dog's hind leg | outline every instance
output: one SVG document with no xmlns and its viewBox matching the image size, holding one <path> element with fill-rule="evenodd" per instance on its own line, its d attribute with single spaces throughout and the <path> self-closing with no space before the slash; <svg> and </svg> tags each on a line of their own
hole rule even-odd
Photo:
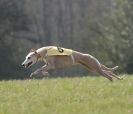
<svg viewBox="0 0 133 114">
<path fill-rule="evenodd" d="M 101 63 L 101 68 L 104 70 L 110 71 L 114 71 L 114 70 L 118 69 L 118 66 L 112 67 L 114 68 L 109 68 L 102 64 Z"/>
<path fill-rule="evenodd" d="M 122 77 L 118 77 L 117 75 L 110 71 L 104 71 L 106 72 L 110 75 L 114 77 L 119 80 L 120 80 L 124 79 Z"/>
<path fill-rule="evenodd" d="M 111 75 L 104 70 L 100 70 L 98 73 L 105 77 L 111 81 L 113 81 L 113 79 Z"/>
<path fill-rule="evenodd" d="M 97 59 L 87 54 L 84 54 L 82 58 L 79 62 L 81 64 L 89 69 L 93 72 L 95 72 L 103 76 L 111 81 L 113 81 L 112 77 L 111 76 L 111 75 L 104 71 L 101 67 L 101 65 Z"/>
</svg>

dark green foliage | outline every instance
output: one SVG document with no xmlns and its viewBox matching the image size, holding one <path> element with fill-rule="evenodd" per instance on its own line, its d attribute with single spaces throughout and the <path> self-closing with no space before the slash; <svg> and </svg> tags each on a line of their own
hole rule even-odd
<svg viewBox="0 0 133 114">
<path fill-rule="evenodd" d="M 4 1 L 0 1 L 0 35 L 0 53 L 1 51 L 0 58 L 0 74 L 1 74 L 0 78 L 14 78 L 18 75 L 19 77 L 20 71 L 23 75 L 21 68 L 20 70 L 19 64 L 20 60 L 17 60 L 18 55 L 18 51 L 20 47 L 18 46 L 22 43 L 19 41 L 13 36 L 15 32 L 25 30 L 27 29 L 26 24 L 28 20 L 26 20 L 26 18 L 21 8 L 17 6 L 17 4 L 15 0 L 9 1 L 11 0 L 2 0 Z M 10 75 L 11 77 L 8 76 Z"/>
<path fill-rule="evenodd" d="M 100 45 L 105 49 L 106 53 L 108 53 L 108 57 L 115 63 L 119 64 L 122 68 L 123 72 L 124 70 L 131 73 L 132 71 L 133 73 L 132 66 L 131 68 L 133 61 L 133 37 L 132 39 L 133 33 L 133 26 L 132 28 L 133 22 L 133 14 L 132 12 L 133 8 L 131 3 L 133 3 L 126 0 L 127 1 L 118 0 L 114 0 L 112 7 L 112 9 L 110 13 L 106 14 L 104 20 L 105 20 L 104 23 L 100 23 L 101 37 L 101 41 Z"/>
<path fill-rule="evenodd" d="M 15 0 L 1 0 L 0 3 L 0 53 L 0 69 L 1 79 L 10 78 L 27 78 L 27 71 L 20 66 L 25 56 L 31 48 L 38 48 L 42 46 L 51 45 L 55 45 L 72 49 L 93 55 L 104 64 L 110 67 L 117 65 L 121 66 L 119 72 L 123 73 L 124 72 L 133 73 L 132 65 L 133 67 L 133 25 L 133 2 L 130 0 L 74 0 L 44 0 L 40 1 L 34 0 L 25 0 L 21 1 Z M 88 74 L 88 70 L 81 69 L 81 67 L 77 67 L 72 69 L 58 71 L 54 71 L 53 74 L 54 76 L 59 75 L 84 75 Z M 41 66 L 38 65 L 37 68 Z"/>
</svg>

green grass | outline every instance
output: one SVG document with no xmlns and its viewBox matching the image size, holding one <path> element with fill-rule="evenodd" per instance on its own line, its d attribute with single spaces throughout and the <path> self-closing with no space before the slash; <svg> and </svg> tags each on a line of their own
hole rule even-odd
<svg viewBox="0 0 133 114">
<path fill-rule="evenodd" d="M 116 80 L 112 83 L 105 79 L 106 78 L 98 77 L 94 77 L 72 78 L 59 78 L 55 79 L 35 80 L 24 80 L 20 81 L 16 80 L 6 81 L 0 81 L 0 114 L 133 114 L 133 76 L 126 76 L 125 80 L 120 81 Z"/>
</svg>

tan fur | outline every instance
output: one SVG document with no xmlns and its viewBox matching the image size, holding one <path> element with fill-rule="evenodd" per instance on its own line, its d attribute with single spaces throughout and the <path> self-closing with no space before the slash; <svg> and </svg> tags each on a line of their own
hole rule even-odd
<svg viewBox="0 0 133 114">
<path fill-rule="evenodd" d="M 55 53 L 52 51 L 54 54 L 50 55 L 48 53 L 49 50 L 52 49 L 57 49 L 57 47 L 55 46 L 46 46 L 48 47 L 43 47 L 38 49 L 38 50 L 35 51 L 37 55 L 36 58 L 37 56 L 37 61 L 44 61 L 45 63 L 46 64 L 42 67 L 38 69 L 34 72 L 31 75 L 31 77 L 41 72 L 44 75 L 48 75 L 48 70 L 53 69 L 68 67 L 71 67 L 69 66 L 80 64 L 84 66 L 92 72 L 96 73 L 97 74 L 101 75 L 105 77 L 111 81 L 113 80 L 112 77 L 114 77 L 120 80 L 122 79 L 122 78 L 115 76 L 117 75 L 112 72 L 112 71 L 117 69 L 119 67 L 117 66 L 113 68 L 109 68 L 104 65 L 103 65 L 94 57 L 88 54 L 81 53 L 73 50 L 70 50 L 63 48 L 63 50 L 67 50 L 71 52 L 71 54 L 65 55 L 64 55 L 59 52 L 58 51 L 58 55 L 57 52 Z M 34 55 L 33 53 L 32 58 L 33 60 Z M 35 57 L 34 59 L 36 59 Z"/>
</svg>

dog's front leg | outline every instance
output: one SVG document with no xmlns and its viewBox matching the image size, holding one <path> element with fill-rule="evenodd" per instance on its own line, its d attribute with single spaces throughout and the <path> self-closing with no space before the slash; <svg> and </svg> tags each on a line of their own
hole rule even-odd
<svg viewBox="0 0 133 114">
<path fill-rule="evenodd" d="M 50 74 L 47 72 L 48 68 L 47 67 L 49 66 L 45 65 L 44 66 L 38 69 L 32 73 L 31 73 L 30 77 L 34 77 L 33 76 L 38 74 L 41 73 L 45 76 L 48 76 Z"/>
</svg>

